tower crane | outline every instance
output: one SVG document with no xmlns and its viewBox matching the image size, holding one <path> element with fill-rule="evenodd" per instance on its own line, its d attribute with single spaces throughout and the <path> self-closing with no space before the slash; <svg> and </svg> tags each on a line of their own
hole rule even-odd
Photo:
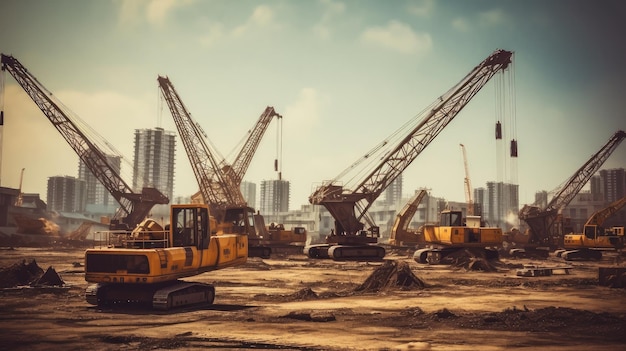
<svg viewBox="0 0 626 351">
<path fill-rule="evenodd" d="M 523 206 L 519 213 L 519 218 L 525 221 L 529 227 L 528 234 L 528 242 L 525 248 L 514 248 L 509 252 L 514 255 L 520 255 L 534 253 L 540 253 L 544 256 L 548 254 L 549 250 L 553 250 L 560 246 L 563 246 L 563 237 L 562 228 L 558 228 L 558 224 L 560 216 L 559 212 L 569 204 L 583 187 L 598 170 L 626 136 L 626 132 L 619 130 L 613 134 L 601 149 L 594 154 L 556 191 L 554 196 L 544 209 L 535 205 L 527 205 Z"/>
<path fill-rule="evenodd" d="M 144 187 L 141 193 L 136 193 L 121 177 L 116 169 L 109 164 L 105 155 L 85 134 L 61 107 L 61 105 L 45 87 L 14 57 L 2 54 L 1 56 L 2 70 L 9 72 L 40 109 L 53 125 L 61 134 L 93 174 L 104 186 L 120 205 L 111 221 L 111 226 L 118 229 L 132 229 L 148 216 L 154 205 L 159 204 L 169 204 L 169 199 L 158 190 L 154 188 Z"/>
<path fill-rule="evenodd" d="M 202 195 L 204 201 L 208 204 L 211 214 L 216 218 L 218 225 L 218 232 L 231 233 L 229 232 L 244 233 L 248 235 L 248 254 L 253 257 L 269 257 L 271 249 L 261 244 L 261 238 L 257 236 L 254 226 L 254 210 L 247 205 L 240 188 L 241 179 L 250 162 L 253 151 L 260 141 L 262 126 L 254 138 L 250 137 L 232 167 L 224 164 L 216 158 L 217 152 L 211 148 L 200 126 L 192 117 L 168 77 L 159 76 L 157 80 L 163 96 L 167 103 L 184 146 Z M 267 124 L 276 113 L 272 107 L 267 107 L 259 122 Z"/>
<path fill-rule="evenodd" d="M 582 233 L 569 233 L 564 236 L 564 252 L 559 253 L 561 257 L 567 260 L 578 259 L 601 259 L 603 250 L 623 248 L 625 243 L 624 236 L 624 226 L 618 227 L 604 228 L 603 225 L 605 221 L 626 205 L 626 195 L 592 214 L 588 219 L 584 225 Z"/>
<path fill-rule="evenodd" d="M 376 149 L 387 151 L 377 163 L 372 171 L 363 173 L 367 175 L 359 178 L 354 187 L 346 187 L 342 182 L 345 172 L 316 188 L 308 199 L 311 204 L 324 206 L 335 220 L 334 233 L 326 237 L 326 243 L 307 246 L 304 251 L 310 258 L 322 258 L 329 257 L 340 260 L 363 259 L 382 259 L 385 255 L 385 249 L 376 245 L 379 231 L 367 211 L 380 194 L 400 175 L 476 94 L 495 74 L 506 69 L 511 62 L 513 52 L 502 50 L 496 50 L 476 67 L 456 85 L 438 99 L 421 115 L 418 123 L 394 146 L 384 140 Z M 371 159 L 368 153 L 347 170 L 352 170 L 363 161 Z M 363 220 L 370 226 L 366 231 Z"/>
<path fill-rule="evenodd" d="M 462 150 L 463 157 L 464 163 L 465 176 L 464 181 L 465 192 L 467 205 L 468 207 L 467 211 L 467 215 L 474 215 L 474 205 L 472 197 L 472 189 L 471 182 L 469 174 L 469 170 L 465 146 L 461 142 L 460 146 Z"/>
</svg>

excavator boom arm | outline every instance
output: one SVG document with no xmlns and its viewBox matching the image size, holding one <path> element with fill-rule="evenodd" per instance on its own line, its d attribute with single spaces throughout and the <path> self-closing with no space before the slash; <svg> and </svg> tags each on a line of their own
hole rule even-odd
<svg viewBox="0 0 626 351">
<path fill-rule="evenodd" d="M 620 210 L 622 207 L 626 206 L 626 196 L 625 196 L 613 202 L 606 207 L 595 212 L 589 218 L 585 224 L 585 226 L 592 226 L 590 225 L 601 226 L 604 222 L 604 221 Z"/>
</svg>

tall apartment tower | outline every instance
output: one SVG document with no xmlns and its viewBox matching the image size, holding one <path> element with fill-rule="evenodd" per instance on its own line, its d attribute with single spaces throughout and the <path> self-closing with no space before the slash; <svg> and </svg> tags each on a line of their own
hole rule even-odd
<svg viewBox="0 0 626 351">
<path fill-rule="evenodd" d="M 500 182 L 487 182 L 487 207 L 483 213 L 483 218 L 487 220 L 491 226 L 496 226 L 501 228 L 506 231 L 511 229 L 511 227 L 518 227 L 519 199 L 519 185 Z"/>
<path fill-rule="evenodd" d="M 276 215 L 281 212 L 285 212 L 289 211 L 290 184 L 289 181 L 281 180 L 266 180 L 261 182 L 260 191 L 260 212 L 265 216 L 271 216 Z"/>
<path fill-rule="evenodd" d="M 86 182 L 77 178 L 69 176 L 57 176 L 53 177 L 49 177 L 47 184 L 47 204 L 49 210 L 61 212 L 80 213 L 85 211 L 85 205 Z"/>
<path fill-rule="evenodd" d="M 112 208 L 114 211 L 119 205 L 115 199 L 98 179 L 93 174 L 82 160 L 79 161 L 78 179 L 85 181 L 86 185 L 86 204 L 89 211 L 89 207 L 94 207 L 102 209 Z M 119 175 L 121 168 L 121 158 L 116 155 L 106 155 L 107 161 Z"/>
<path fill-rule="evenodd" d="M 156 128 L 152 129 L 135 129 L 134 151 L 133 182 L 132 186 L 134 191 L 141 192 L 142 187 L 154 187 L 160 191 L 172 201 L 173 197 L 174 172 L 175 156 L 175 133 L 171 131 L 166 131 L 161 128 Z"/>
<path fill-rule="evenodd" d="M 602 192 L 604 195 L 604 200 L 608 203 L 613 202 L 625 196 L 626 194 L 626 174 L 624 168 L 620 168 L 616 169 L 600 170 L 599 172 L 600 176 L 600 184 Z"/>
<path fill-rule="evenodd" d="M 244 198 L 250 207 L 257 209 L 258 207 L 256 201 L 256 184 L 251 182 L 245 181 L 243 181 L 240 186 L 240 188 Z"/>
<path fill-rule="evenodd" d="M 402 174 L 400 174 L 384 191 L 380 199 L 384 201 L 388 205 L 397 205 L 401 206 L 402 201 L 403 181 Z"/>
</svg>

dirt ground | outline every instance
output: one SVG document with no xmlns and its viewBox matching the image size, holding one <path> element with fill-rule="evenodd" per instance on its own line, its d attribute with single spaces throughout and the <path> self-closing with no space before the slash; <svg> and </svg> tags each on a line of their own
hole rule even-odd
<svg viewBox="0 0 626 351">
<path fill-rule="evenodd" d="M 389 253 L 385 262 L 336 262 L 329 260 L 311 260 L 300 254 L 267 259 L 251 258 L 246 265 L 203 274 L 188 280 L 214 283 L 217 293 L 215 304 L 208 307 L 161 311 L 144 310 L 127 306 L 104 309 L 86 303 L 82 248 L 52 247 L 0 248 L 0 267 L 5 269 L 20 262 L 35 262 L 44 272 L 51 266 L 65 283 L 60 287 L 11 286 L 0 289 L 0 350 L 198 350 L 202 349 L 231 350 L 520 350 L 626 350 L 626 289 L 598 286 L 598 266 L 620 266 L 610 256 L 599 262 L 573 262 L 571 273 L 539 277 L 519 277 L 515 271 L 523 264 L 534 263 L 561 267 L 565 262 L 557 258 L 541 261 L 525 259 L 502 259 L 494 272 L 475 271 L 453 266 L 432 266 L 416 263 L 405 253 Z M 406 285 L 398 279 L 391 284 L 375 286 L 371 280 L 390 262 L 406 268 L 404 278 L 412 273 L 418 282 Z"/>
</svg>

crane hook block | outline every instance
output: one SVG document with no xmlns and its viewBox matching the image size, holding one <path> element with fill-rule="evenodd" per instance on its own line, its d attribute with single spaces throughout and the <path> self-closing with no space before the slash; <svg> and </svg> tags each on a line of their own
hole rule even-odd
<svg viewBox="0 0 626 351">
<path fill-rule="evenodd" d="M 518 155 L 517 141 L 514 139 L 512 139 L 510 143 L 510 156 L 513 157 L 517 157 Z"/>
<path fill-rule="evenodd" d="M 498 121 L 496 124 L 495 132 L 496 140 L 498 140 L 502 139 L 502 132 L 501 123 Z"/>
</svg>

